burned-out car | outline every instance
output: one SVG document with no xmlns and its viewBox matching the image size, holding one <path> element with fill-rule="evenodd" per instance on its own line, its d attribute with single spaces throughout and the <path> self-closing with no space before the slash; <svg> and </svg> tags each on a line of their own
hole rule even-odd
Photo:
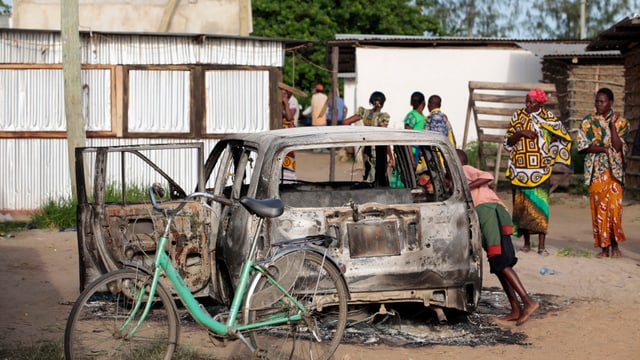
<svg viewBox="0 0 640 360">
<path fill-rule="evenodd" d="M 470 312 L 476 309 L 482 284 L 482 252 L 478 222 L 461 166 L 454 149 L 446 138 L 432 132 L 355 126 L 286 128 L 258 133 L 228 135 L 217 143 L 204 161 L 202 144 L 185 144 L 79 148 L 76 153 L 81 288 L 102 273 L 132 262 L 148 264 L 157 250 L 155 245 L 164 225 L 163 215 L 153 211 L 148 199 L 132 197 L 133 190 L 159 181 L 169 190 L 164 202 L 170 205 L 191 191 L 207 191 L 236 201 L 242 196 L 283 199 L 286 207 L 283 215 L 266 221 L 260 244 L 262 254 L 266 256 L 272 247 L 288 239 L 325 237 L 330 257 L 343 272 L 349 291 L 351 304 L 382 304 L 396 302 L 419 302 L 436 309 L 448 308 Z M 194 294 L 209 297 L 225 305 L 231 299 L 256 221 L 243 207 L 192 202 L 176 220 L 168 252 Z"/>
</svg>

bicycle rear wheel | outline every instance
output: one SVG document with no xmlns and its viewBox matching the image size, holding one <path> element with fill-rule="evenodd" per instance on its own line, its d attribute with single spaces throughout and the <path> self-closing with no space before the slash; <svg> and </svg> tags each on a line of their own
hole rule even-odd
<svg viewBox="0 0 640 360">
<path fill-rule="evenodd" d="M 134 308 L 142 287 L 149 290 L 152 277 L 146 273 L 132 269 L 123 269 L 106 274 L 95 281 L 80 294 L 71 311 L 66 325 L 64 343 L 66 360 L 93 359 L 171 359 L 178 340 L 179 324 L 175 304 L 166 290 L 159 284 L 149 312 L 145 320 L 132 337 L 127 336 L 128 331 L 136 324 L 146 304 L 150 299 L 146 297 L 136 315 L 124 330 L 120 330 Z"/>
<path fill-rule="evenodd" d="M 307 312 L 300 321 L 271 326 L 249 333 L 252 343 L 266 359 L 304 359 L 325 360 L 331 358 L 340 343 L 346 327 L 348 291 L 340 272 L 329 260 L 317 253 L 310 251 L 294 251 L 272 261 L 267 268 L 268 272 L 295 298 L 306 308 Z M 298 308 L 261 274 L 258 275 L 256 286 L 247 298 L 248 324 L 272 319 L 283 314 L 294 314 L 299 312 Z"/>
</svg>

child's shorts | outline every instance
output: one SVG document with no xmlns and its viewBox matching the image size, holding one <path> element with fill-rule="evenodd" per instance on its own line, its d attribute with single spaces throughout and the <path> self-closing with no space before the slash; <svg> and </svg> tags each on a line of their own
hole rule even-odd
<svg viewBox="0 0 640 360">
<path fill-rule="evenodd" d="M 499 273 L 503 271 L 505 267 L 512 267 L 516 265 L 518 259 L 515 255 L 513 244 L 510 235 L 503 234 L 501 242 L 501 254 L 492 256 L 488 260 L 490 267 L 490 273 Z"/>
</svg>

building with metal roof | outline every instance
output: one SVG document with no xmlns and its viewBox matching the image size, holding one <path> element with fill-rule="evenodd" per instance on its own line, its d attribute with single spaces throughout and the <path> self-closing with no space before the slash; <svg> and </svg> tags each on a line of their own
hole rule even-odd
<svg viewBox="0 0 640 360">
<path fill-rule="evenodd" d="M 101 32 L 80 32 L 82 104 L 88 146 L 183 142 L 203 140 L 208 151 L 227 132 L 255 132 L 281 126 L 279 83 L 287 49 L 310 45 L 310 41 L 202 34 L 192 34 Z M 48 199 L 67 198 L 71 192 L 67 143 L 61 33 L 56 31 L 0 29 L 0 91 L 3 95 L 0 116 L 0 212 L 38 209 Z M 178 171 L 185 162 L 177 159 L 165 159 Z"/>
</svg>

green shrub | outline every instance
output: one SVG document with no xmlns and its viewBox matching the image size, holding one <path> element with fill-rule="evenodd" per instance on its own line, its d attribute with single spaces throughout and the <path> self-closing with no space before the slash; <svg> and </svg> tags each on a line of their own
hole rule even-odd
<svg viewBox="0 0 640 360">
<path fill-rule="evenodd" d="M 478 158 L 478 143 L 477 141 L 468 142 L 465 149 L 463 149 L 467 155 L 468 161 L 468 165 L 470 165 L 477 168 Z"/>
<path fill-rule="evenodd" d="M 141 201 L 148 200 L 148 187 L 142 185 L 136 184 L 131 185 L 126 185 L 126 201 L 137 202 Z M 118 202 L 122 201 L 122 186 L 119 184 L 112 183 L 107 185 L 105 193 L 105 200 L 107 203 L 114 202 Z"/>
<path fill-rule="evenodd" d="M 3 221 L 1 222 L 0 223 L 0 236 L 4 236 L 11 231 L 20 230 L 27 230 L 33 227 L 33 226 L 30 222 L 22 221 Z"/>
<path fill-rule="evenodd" d="M 589 195 L 589 192 L 588 187 L 585 183 L 583 178 L 577 178 L 579 179 L 574 179 L 570 182 L 568 191 L 570 194 L 579 195 Z"/>
<path fill-rule="evenodd" d="M 32 222 L 35 223 L 38 228 L 71 228 L 76 226 L 76 216 L 77 202 L 71 199 L 61 199 L 57 200 L 49 199 L 42 207 L 41 210 L 35 213 L 32 218 Z"/>
<path fill-rule="evenodd" d="M 0 234 L 6 233 L 10 231 L 21 230 L 25 230 L 33 228 L 39 228 L 64 229 L 76 227 L 77 221 L 76 216 L 77 206 L 77 202 L 69 198 L 61 198 L 57 200 L 49 199 L 32 216 L 31 222 L 18 221 L 0 222 Z M 126 189 L 126 202 L 140 202 L 148 199 L 147 187 L 140 185 L 128 185 Z M 122 187 L 117 184 L 113 183 L 106 186 L 105 201 L 108 203 L 115 203 L 122 202 Z"/>
</svg>

